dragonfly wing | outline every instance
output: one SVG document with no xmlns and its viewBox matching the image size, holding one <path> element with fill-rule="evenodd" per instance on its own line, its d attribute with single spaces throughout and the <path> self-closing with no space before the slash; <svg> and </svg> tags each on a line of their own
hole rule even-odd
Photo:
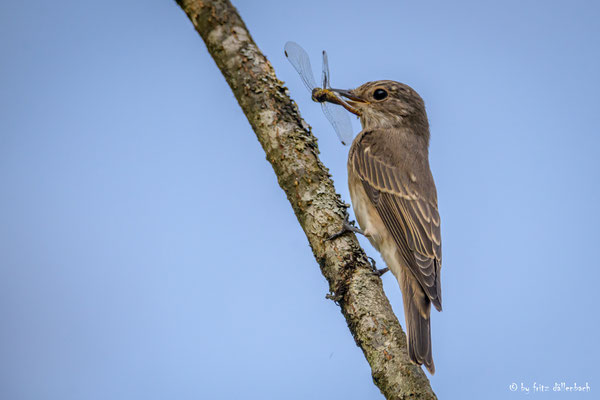
<svg viewBox="0 0 600 400">
<path fill-rule="evenodd" d="M 285 54 L 288 60 L 297 71 L 308 90 L 312 92 L 315 87 L 317 87 L 310 62 L 309 56 L 303 48 L 295 42 L 290 41 L 285 44 L 284 48 Z"/>
<path fill-rule="evenodd" d="M 332 103 L 320 103 L 322 108 L 323 112 L 334 128 L 338 137 L 343 145 L 348 145 L 352 140 L 354 136 L 351 121 L 347 112 L 343 107 Z"/>
<path fill-rule="evenodd" d="M 330 75 L 328 62 L 328 58 L 327 54 L 325 50 L 323 50 L 322 55 L 323 55 L 322 70 L 322 88 L 330 88 Z"/>
<path fill-rule="evenodd" d="M 309 56 L 301 46 L 294 42 L 288 41 L 284 47 L 286 56 L 292 65 L 297 71 L 306 87 L 310 91 L 317 87 L 310 62 Z M 350 143 L 354 136 L 350 119 L 344 108 L 336 104 L 323 102 L 325 103 L 320 103 L 322 108 L 323 112 L 334 128 L 342 144 L 346 145 Z M 322 80 L 323 88 L 329 88 L 329 70 L 327 53 L 323 50 L 323 67 Z"/>
</svg>

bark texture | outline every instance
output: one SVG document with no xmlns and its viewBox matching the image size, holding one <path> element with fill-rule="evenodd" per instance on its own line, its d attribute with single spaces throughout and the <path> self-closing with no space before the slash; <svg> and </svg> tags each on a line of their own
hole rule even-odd
<svg viewBox="0 0 600 400">
<path fill-rule="evenodd" d="M 362 350 L 372 369 L 373 380 L 387 399 L 437 399 L 424 372 L 409 360 L 406 349 L 406 337 L 383 291 L 381 279 L 372 273 L 371 265 L 353 233 L 348 233 L 332 241 L 325 240 L 341 228 L 347 207 L 336 192 L 327 169 L 319 160 L 317 143 L 309 127 L 302 119 L 296 105 L 288 95 L 287 88 L 277 78 L 271 64 L 259 50 L 238 13 L 228 0 L 177 0 L 206 44 L 207 48 L 226 79 L 244 112 L 275 171 L 279 184 L 284 191 L 307 237 L 315 257 L 330 287 L 331 297 L 338 303 L 357 344 Z"/>
</svg>

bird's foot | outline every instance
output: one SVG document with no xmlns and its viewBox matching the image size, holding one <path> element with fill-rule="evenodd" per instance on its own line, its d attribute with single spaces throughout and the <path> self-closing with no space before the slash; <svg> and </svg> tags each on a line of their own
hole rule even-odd
<svg viewBox="0 0 600 400">
<path fill-rule="evenodd" d="M 380 269 L 377 269 L 375 260 L 372 258 L 367 256 L 370 261 L 372 265 L 373 274 L 380 277 L 381 276 L 387 272 L 389 271 L 389 268 L 388 267 Z"/>
<path fill-rule="evenodd" d="M 342 225 L 342 229 L 338 232 L 334 234 L 327 238 L 327 240 L 334 240 L 348 232 L 353 232 L 365 235 L 365 232 L 359 228 L 355 226 L 354 227 L 354 222 L 350 222 L 349 220 L 349 216 L 350 215 L 346 214 Z"/>
</svg>

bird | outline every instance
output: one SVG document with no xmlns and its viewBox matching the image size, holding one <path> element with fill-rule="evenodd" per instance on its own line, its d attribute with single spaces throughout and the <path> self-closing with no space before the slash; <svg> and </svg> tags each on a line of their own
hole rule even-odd
<svg viewBox="0 0 600 400">
<path fill-rule="evenodd" d="M 406 326 L 408 355 L 415 364 L 425 366 L 431 374 L 435 373 L 431 341 L 430 317 L 432 304 L 438 311 L 442 311 L 442 303 L 440 275 L 442 262 L 440 220 L 435 183 L 429 165 L 429 150 L 430 130 L 424 102 L 418 93 L 408 85 L 390 80 L 381 80 L 366 83 L 353 90 L 330 89 L 331 93 L 320 93 L 319 101 L 327 101 L 339 104 L 360 118 L 362 130 L 354 139 L 349 150 L 348 163 L 348 183 L 352 205 L 360 229 L 354 227 L 345 220 L 342 232 L 350 230 L 362 232 L 380 253 L 387 266 L 398 281 L 402 294 Z"/>
</svg>

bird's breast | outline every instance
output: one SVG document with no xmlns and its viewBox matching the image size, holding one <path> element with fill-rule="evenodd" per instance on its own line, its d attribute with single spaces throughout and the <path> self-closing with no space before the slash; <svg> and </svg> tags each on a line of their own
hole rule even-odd
<svg viewBox="0 0 600 400">
<path fill-rule="evenodd" d="M 354 212 L 359 225 L 369 239 L 372 245 L 379 251 L 379 247 L 381 240 L 377 223 L 377 219 L 380 219 L 375 208 L 368 197 L 365 191 L 360 177 L 349 167 L 349 190 Z"/>
<path fill-rule="evenodd" d="M 386 228 L 374 205 L 368 197 L 361 180 L 357 173 L 353 169 L 349 167 L 349 189 L 354 212 L 359 225 L 371 243 L 382 256 L 385 262 L 397 279 L 400 279 L 402 271 L 402 261 L 396 244 L 393 238 Z"/>
</svg>

